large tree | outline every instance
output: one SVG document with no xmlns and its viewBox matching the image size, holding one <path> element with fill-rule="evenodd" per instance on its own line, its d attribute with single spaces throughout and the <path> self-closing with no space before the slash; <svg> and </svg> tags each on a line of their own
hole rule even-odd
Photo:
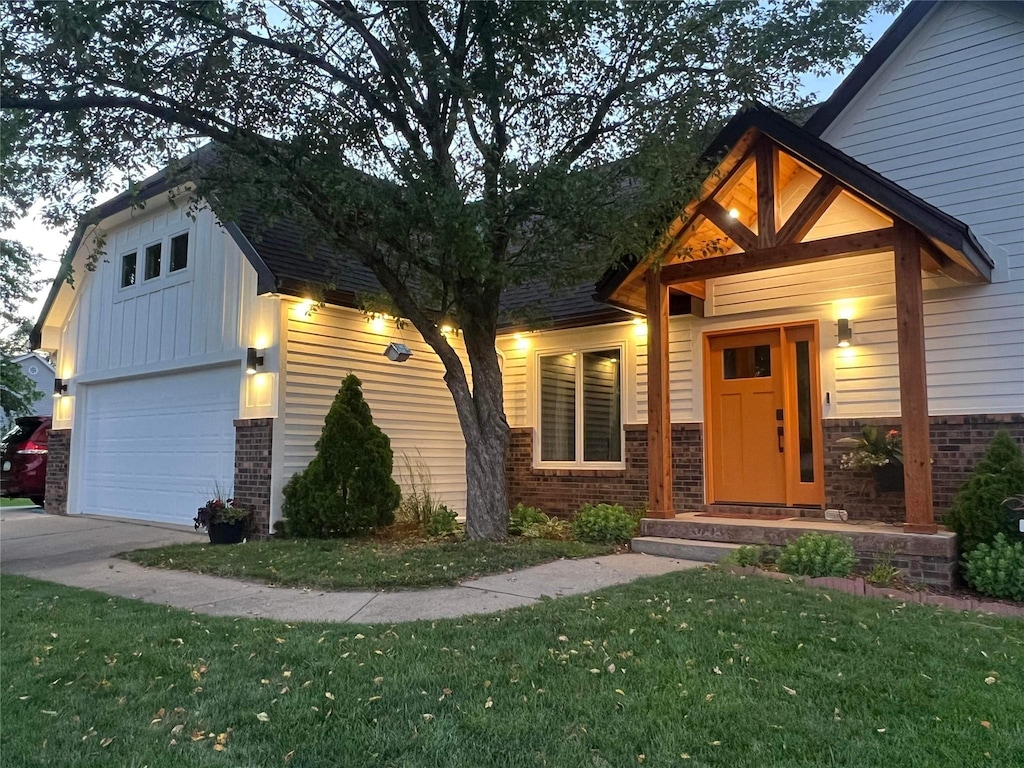
<svg viewBox="0 0 1024 768">
<path fill-rule="evenodd" d="M 205 139 L 217 143 L 216 164 L 191 164 L 196 191 L 226 220 L 243 208 L 258 207 L 266 222 L 283 215 L 299 220 L 312 237 L 360 259 L 373 272 L 401 316 L 408 319 L 442 360 L 467 445 L 468 530 L 474 539 L 505 536 L 507 511 L 503 466 L 508 433 L 495 342 L 500 300 L 505 289 L 534 281 L 553 288 L 593 277 L 624 254 L 645 255 L 692 186 L 696 145 L 722 118 L 749 99 L 793 107 L 800 74 L 837 68 L 866 47 L 861 24 L 875 2 L 812 2 L 808 0 L 750 0 L 743 2 L 361 2 L 346 0 L 44 3 L 12 0 L 3 9 L 2 103 L 5 121 L 17 122 L 15 162 L 18 201 L 49 196 L 54 220 L 74 216 L 112 167 L 131 170 L 168 161 Z M 454 320 L 462 331 L 470 372 L 438 327 L 440 318 Z"/>
</svg>

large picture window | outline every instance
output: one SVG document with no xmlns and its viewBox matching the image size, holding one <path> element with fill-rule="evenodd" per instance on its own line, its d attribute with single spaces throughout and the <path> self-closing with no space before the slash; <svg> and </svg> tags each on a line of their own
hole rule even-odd
<svg viewBox="0 0 1024 768">
<path fill-rule="evenodd" d="M 619 463 L 622 459 L 621 386 L 621 349 L 612 349 L 572 352 L 554 355 L 542 355 L 539 359 L 540 393 L 540 457 L 542 462 L 586 463 Z"/>
</svg>

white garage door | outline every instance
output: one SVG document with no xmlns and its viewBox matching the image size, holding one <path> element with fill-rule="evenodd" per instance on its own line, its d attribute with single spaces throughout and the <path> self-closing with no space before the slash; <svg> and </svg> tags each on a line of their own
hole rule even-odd
<svg viewBox="0 0 1024 768">
<path fill-rule="evenodd" d="M 231 491 L 234 468 L 234 419 L 238 414 L 239 370 L 236 366 L 91 385 L 85 400 L 84 445 L 79 508 L 82 512 L 190 525 L 198 507 L 213 496 L 217 484 L 225 495 Z"/>
</svg>

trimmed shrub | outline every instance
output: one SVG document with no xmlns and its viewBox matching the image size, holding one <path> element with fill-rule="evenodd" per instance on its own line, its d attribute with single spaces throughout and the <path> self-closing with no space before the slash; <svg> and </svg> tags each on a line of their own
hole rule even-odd
<svg viewBox="0 0 1024 768">
<path fill-rule="evenodd" d="M 427 524 L 426 529 L 427 534 L 431 537 L 439 538 L 448 536 L 458 531 L 457 514 L 444 504 L 439 504 L 433 511 Z"/>
<path fill-rule="evenodd" d="M 779 570 L 784 573 L 814 577 L 822 577 L 826 576 L 843 577 L 850 575 L 856 562 L 856 556 L 851 543 L 840 536 L 810 532 L 801 536 L 784 547 L 778 559 Z"/>
<path fill-rule="evenodd" d="M 944 519 L 945 525 L 957 533 L 961 552 L 968 553 L 981 544 L 993 542 L 997 534 L 1004 533 L 1012 539 L 1017 535 L 1014 516 L 1004 503 L 1011 497 L 1024 494 L 1024 457 L 1019 446 L 1006 430 L 1000 430 L 975 468 L 971 477 L 958 492 L 951 509 Z"/>
<path fill-rule="evenodd" d="M 524 535 L 526 530 L 534 526 L 546 524 L 549 520 L 548 516 L 538 508 L 518 503 L 510 512 L 509 533 L 512 535 Z"/>
<path fill-rule="evenodd" d="M 344 380 L 325 419 L 321 437 L 316 445 L 317 455 L 305 470 L 293 476 L 284 489 L 284 510 L 288 533 L 295 536 L 324 538 L 354 535 L 392 524 L 401 496 L 399 487 L 392 478 L 393 456 L 389 438 L 373 423 L 371 411 L 362 394 L 360 380 L 350 373 Z"/>
<path fill-rule="evenodd" d="M 1024 601 L 1024 541 L 1016 541 L 1011 543 L 1003 533 L 998 533 L 991 544 L 983 543 L 967 554 L 964 563 L 966 581 L 981 593 L 999 598 L 1007 598 L 1017 601 Z"/>
<path fill-rule="evenodd" d="M 575 538 L 581 542 L 604 544 L 617 544 L 626 543 L 635 535 L 639 522 L 636 516 L 620 505 L 598 504 L 596 505 L 584 505 L 574 518 L 572 528 Z"/>
</svg>

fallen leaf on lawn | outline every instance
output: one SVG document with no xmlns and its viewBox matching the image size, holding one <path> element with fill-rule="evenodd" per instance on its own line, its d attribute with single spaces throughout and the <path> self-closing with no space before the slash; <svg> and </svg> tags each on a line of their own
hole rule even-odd
<svg viewBox="0 0 1024 768">
<path fill-rule="evenodd" d="M 52 716 L 56 716 L 58 714 L 57 711 L 51 710 L 41 710 L 40 709 L 41 713 Z"/>
<path fill-rule="evenodd" d="M 613 673 L 616 671 L 616 667 L 614 663 L 608 665 L 607 670 L 609 673 Z"/>
<path fill-rule="evenodd" d="M 427 713 L 423 713 L 422 717 L 425 721 L 429 722 L 434 721 L 435 717 L 433 714 Z"/>
<path fill-rule="evenodd" d="M 485 710 L 493 707 L 493 702 L 492 698 L 488 697 L 484 705 Z"/>
<path fill-rule="evenodd" d="M 984 679 L 985 684 L 991 685 L 995 683 L 996 682 L 996 678 L 992 676 L 989 676 Z"/>
<path fill-rule="evenodd" d="M 984 721 L 980 721 L 980 723 L 983 727 L 987 729 L 991 729 L 992 727 L 991 723 L 988 721 L 982 720 Z"/>
<path fill-rule="evenodd" d="M 355 639 L 359 640 L 364 639 L 365 636 L 362 634 L 356 634 L 355 637 Z"/>
<path fill-rule="evenodd" d="M 721 675 L 723 674 L 719 667 L 715 666 L 714 668 L 713 666 L 713 672 L 717 675 Z"/>
<path fill-rule="evenodd" d="M 877 729 L 876 729 L 878 733 L 885 733 L 887 729 L 883 728 L 879 728 Z"/>
<path fill-rule="evenodd" d="M 690 759 L 690 755 L 687 753 L 681 753 L 680 756 L 681 759 Z"/>
<path fill-rule="evenodd" d="M 206 737 L 205 732 L 197 730 L 191 733 L 191 740 L 194 742 L 202 740 Z"/>
<path fill-rule="evenodd" d="M 106 737 L 100 740 L 100 746 L 104 748 L 108 746 L 113 742 L 115 737 Z"/>
<path fill-rule="evenodd" d="M 784 685 L 782 687 L 785 692 L 790 695 L 793 696 L 797 695 L 797 691 L 788 687 Z"/>
<path fill-rule="evenodd" d="M 261 722 L 268 722 L 270 718 L 266 712 L 261 712 L 256 715 L 257 719 Z"/>
<path fill-rule="evenodd" d="M 593 674 L 600 674 L 600 670 L 596 668 L 591 668 L 589 671 Z"/>
<path fill-rule="evenodd" d="M 216 751 L 220 752 L 225 750 L 225 746 L 224 745 L 219 743 L 215 743 L 213 746 L 214 751 Z"/>
<path fill-rule="evenodd" d="M 286 762 L 290 760 L 294 755 L 296 750 L 292 750 L 284 755 L 282 759 Z"/>
<path fill-rule="evenodd" d="M 568 640 L 567 636 L 563 635 L 559 635 L 557 639 L 558 639 L 559 642 L 568 642 Z"/>
<path fill-rule="evenodd" d="M 373 696 L 368 699 L 368 702 L 371 703 L 381 700 L 383 697 L 378 695 L 377 696 Z"/>
<path fill-rule="evenodd" d="M 325 697 L 330 700 L 335 700 L 335 697 L 333 693 L 329 691 L 325 692 Z"/>
<path fill-rule="evenodd" d="M 620 695 L 625 695 L 624 691 L 621 689 L 615 689 L 615 692 Z"/>
<path fill-rule="evenodd" d="M 178 724 L 172 728 L 170 732 L 172 736 L 177 736 L 182 732 L 184 728 L 184 724 Z"/>
</svg>

